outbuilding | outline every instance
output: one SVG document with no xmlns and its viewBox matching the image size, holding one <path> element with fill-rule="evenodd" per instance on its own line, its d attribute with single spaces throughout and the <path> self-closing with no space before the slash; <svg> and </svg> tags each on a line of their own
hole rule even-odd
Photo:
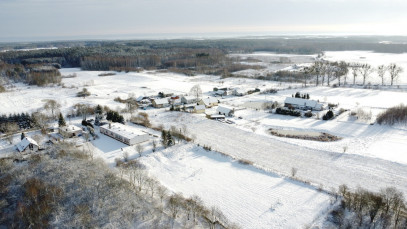
<svg viewBox="0 0 407 229">
<path fill-rule="evenodd" d="M 197 102 L 197 98 L 194 96 L 182 96 L 181 98 L 181 102 L 185 104 L 197 103 L 195 102 Z"/>
<path fill-rule="evenodd" d="M 167 98 L 164 98 L 160 99 L 154 99 L 152 102 L 153 106 L 156 108 L 160 108 L 167 107 L 169 106 L 169 102 Z"/>
<path fill-rule="evenodd" d="M 227 116 L 233 116 L 234 114 L 234 108 L 229 107 L 225 106 L 221 105 L 223 106 L 218 106 L 216 112 L 217 110 L 217 114 Z"/>
<path fill-rule="evenodd" d="M 193 112 L 196 113 L 205 113 L 205 109 L 206 109 L 205 105 L 195 105 L 194 108 Z"/>
<path fill-rule="evenodd" d="M 100 127 L 100 133 L 104 134 L 113 138 L 128 145 L 134 145 L 139 143 L 144 142 L 149 140 L 149 134 L 146 133 L 137 128 L 128 126 L 118 123 L 110 123 Z"/>
<path fill-rule="evenodd" d="M 200 105 L 205 105 L 205 107 L 209 108 L 213 106 L 217 106 L 219 102 L 216 98 L 212 97 L 209 97 L 201 99 L 198 103 Z"/>
<path fill-rule="evenodd" d="M 81 128 L 74 125 L 69 125 L 67 126 L 59 127 L 59 134 L 66 138 L 70 138 L 80 136 L 82 135 L 82 130 Z"/>
<path fill-rule="evenodd" d="M 16 145 L 18 151 L 21 152 L 25 151 L 27 148 L 31 150 L 32 151 L 38 151 L 39 147 L 38 143 L 36 141 L 29 137 L 25 137 L 21 142 Z"/>
</svg>

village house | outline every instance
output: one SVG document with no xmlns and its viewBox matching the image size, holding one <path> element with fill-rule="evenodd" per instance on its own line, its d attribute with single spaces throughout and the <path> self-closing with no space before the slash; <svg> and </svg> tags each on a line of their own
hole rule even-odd
<svg viewBox="0 0 407 229">
<path fill-rule="evenodd" d="M 226 96 L 227 95 L 227 91 L 225 90 L 218 90 L 214 92 L 215 96 Z"/>
<path fill-rule="evenodd" d="M 307 110 L 311 110 L 320 111 L 324 109 L 323 104 L 319 103 L 318 101 L 291 97 L 287 97 L 285 100 L 284 105 L 285 107 L 297 109 Z"/>
<path fill-rule="evenodd" d="M 70 138 L 80 136 L 82 135 L 82 130 L 81 128 L 74 125 L 69 125 L 67 126 L 59 127 L 59 134 L 60 134 L 65 138 Z"/>
<path fill-rule="evenodd" d="M 206 108 L 209 108 L 213 106 L 217 106 L 219 102 L 216 98 L 210 97 L 205 98 L 201 99 L 198 103 L 200 105 L 205 105 Z"/>
<path fill-rule="evenodd" d="M 218 106 L 216 112 L 218 113 L 216 114 L 227 116 L 229 117 L 234 115 L 234 108 L 229 107 L 225 106 L 221 105 L 223 106 Z"/>
<path fill-rule="evenodd" d="M 235 89 L 234 89 L 232 94 L 236 96 L 243 96 L 247 94 L 247 92 L 246 91 L 242 89 L 237 88 Z"/>
<path fill-rule="evenodd" d="M 197 98 L 194 96 L 182 96 L 181 98 L 181 102 L 184 104 L 188 104 L 197 103 Z"/>
<path fill-rule="evenodd" d="M 172 96 L 170 99 L 169 103 L 172 105 L 177 106 L 183 105 L 182 104 L 180 96 Z"/>
<path fill-rule="evenodd" d="M 195 105 L 194 108 L 193 112 L 196 113 L 205 113 L 205 109 L 206 109 L 205 105 Z"/>
<path fill-rule="evenodd" d="M 152 102 L 153 107 L 158 108 L 168 107 L 169 106 L 169 102 L 167 98 L 163 98 L 161 99 L 154 99 Z"/>
<path fill-rule="evenodd" d="M 37 142 L 31 138 L 29 137 L 25 137 L 21 142 L 16 145 L 18 151 L 21 152 L 25 151 L 27 148 L 32 151 L 37 151 L 39 150 L 39 146 Z"/>
<path fill-rule="evenodd" d="M 113 138 L 128 145 L 134 145 L 139 143 L 144 142 L 149 140 L 149 135 L 146 133 L 136 128 L 128 126 L 118 123 L 110 123 L 100 127 L 100 133 L 104 134 Z"/>
</svg>

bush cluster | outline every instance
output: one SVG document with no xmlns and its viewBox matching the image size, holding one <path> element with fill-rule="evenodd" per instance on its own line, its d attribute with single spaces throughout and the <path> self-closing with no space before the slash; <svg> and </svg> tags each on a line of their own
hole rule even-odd
<svg viewBox="0 0 407 229">
<path fill-rule="evenodd" d="M 276 111 L 277 114 L 288 115 L 298 117 L 302 116 L 301 115 L 301 113 L 299 111 L 287 109 L 285 108 L 277 108 Z"/>
<path fill-rule="evenodd" d="M 406 106 L 402 104 L 401 105 L 394 107 L 392 107 L 388 109 L 384 112 L 378 115 L 377 120 L 378 123 L 381 124 L 393 125 L 397 123 L 406 123 L 407 121 L 407 106 Z"/>
</svg>

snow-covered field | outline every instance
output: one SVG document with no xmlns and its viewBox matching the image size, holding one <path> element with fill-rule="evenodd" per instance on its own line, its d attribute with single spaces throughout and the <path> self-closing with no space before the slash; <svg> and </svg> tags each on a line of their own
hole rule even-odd
<svg viewBox="0 0 407 229">
<path fill-rule="evenodd" d="M 166 187 L 175 192 L 180 192 L 185 196 L 199 195 L 206 205 L 219 207 L 229 220 L 236 223 L 244 228 L 300 228 L 306 225 L 310 225 L 326 209 L 330 207 L 329 195 L 319 191 L 307 185 L 269 173 L 260 170 L 248 165 L 243 165 L 219 154 L 190 144 L 180 144 L 157 153 L 147 155 L 140 160 L 146 165 L 151 175 L 157 177 Z"/>
<path fill-rule="evenodd" d="M 0 114 L 31 112 L 43 107 L 46 99 L 56 99 L 61 105 L 61 111 L 65 114 L 70 113 L 73 105 L 79 103 L 107 105 L 113 109 L 120 109 L 126 106 L 112 100 L 117 97 L 127 98 L 130 93 L 136 96 L 147 95 L 155 95 L 160 91 L 187 94 L 192 86 L 199 84 L 203 92 L 203 96 L 209 96 L 214 87 L 230 87 L 248 89 L 260 88 L 260 90 L 271 88 L 280 89 L 277 94 L 263 95 L 257 93 L 241 97 L 227 96 L 223 98 L 218 97 L 221 103 L 230 105 L 236 108 L 235 117 L 230 119 L 236 124 L 227 124 L 207 119 L 202 115 L 167 111 L 163 109 L 146 109 L 153 124 L 180 127 L 185 124 L 189 135 L 196 137 L 196 143 L 209 146 L 214 150 L 230 155 L 232 158 L 222 156 L 215 152 L 207 152 L 192 144 L 183 144 L 152 154 L 150 143 L 144 143 L 145 153 L 141 160 L 149 167 L 149 172 L 174 192 L 181 192 L 185 195 L 199 195 L 208 206 L 217 205 L 230 219 L 246 228 L 297 228 L 310 224 L 323 213 L 328 206 L 329 195 L 316 191 L 316 186 L 327 190 L 346 184 L 353 188 L 360 186 L 376 191 L 388 186 L 395 186 L 407 195 L 407 125 L 388 126 L 372 125 L 377 114 L 392 106 L 407 102 L 407 92 L 400 92 L 350 88 L 315 87 L 288 89 L 299 85 L 250 79 L 234 78 L 221 79 L 220 77 L 202 75 L 191 77 L 170 73 L 147 72 L 135 73 L 119 73 L 113 76 L 99 77 L 97 71 L 82 71 L 78 69 L 61 69 L 63 75 L 77 73 L 77 78 L 63 78 L 64 87 L 39 87 L 17 84 L 10 91 L 0 94 Z M 361 121 L 349 116 L 349 111 L 330 121 L 324 121 L 314 118 L 300 118 L 277 115 L 260 110 L 247 108 L 249 104 L 258 104 L 269 101 L 282 103 L 286 97 L 298 92 L 310 94 L 311 98 L 327 104 L 332 103 L 339 104 L 339 108 L 355 110 L 360 108 L 372 113 L 371 120 Z M 105 136 L 100 136 L 89 148 L 94 147 L 95 155 L 103 158 L 113 166 L 115 158 L 122 158 L 124 153 L 128 153 L 130 158 L 138 157 L 136 150 Z M 268 133 L 268 128 L 298 131 L 327 132 L 343 139 L 335 142 L 320 142 L 277 137 Z M 296 178 L 311 182 L 312 186 L 290 180 L 292 167 L 297 169 Z M 86 98 L 78 98 L 75 94 L 86 87 L 92 94 Z M 245 159 L 253 162 L 254 166 L 240 164 L 234 159 Z M 4 140 L 0 140 L 0 151 L 11 148 Z M 66 120 L 78 125 L 81 120 Z M 155 136 L 161 133 L 145 129 Z"/>
</svg>

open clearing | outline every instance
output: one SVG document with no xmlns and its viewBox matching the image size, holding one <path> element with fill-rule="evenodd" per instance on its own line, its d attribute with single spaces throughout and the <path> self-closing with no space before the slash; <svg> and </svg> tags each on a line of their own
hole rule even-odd
<svg viewBox="0 0 407 229">
<path fill-rule="evenodd" d="M 169 189 L 187 196 L 199 195 L 207 206 L 218 206 L 229 220 L 238 224 L 244 228 L 300 228 L 304 225 L 311 224 L 315 218 L 330 206 L 328 195 L 301 183 L 265 172 L 248 165 L 243 165 L 217 153 L 206 151 L 200 147 L 189 144 L 180 144 L 157 153 L 150 154 L 141 160 L 147 167 L 151 175 L 155 176 Z"/>
</svg>

